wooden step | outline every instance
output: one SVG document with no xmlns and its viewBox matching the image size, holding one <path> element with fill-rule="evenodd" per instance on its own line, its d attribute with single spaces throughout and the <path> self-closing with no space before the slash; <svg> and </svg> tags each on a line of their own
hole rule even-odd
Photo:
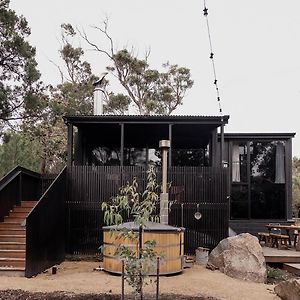
<svg viewBox="0 0 300 300">
<path fill-rule="evenodd" d="M 283 265 L 283 269 L 287 271 L 296 275 L 300 276 L 300 263 L 294 263 L 296 264 L 288 263 L 284 263 Z"/>
<path fill-rule="evenodd" d="M 33 209 L 30 207 L 16 207 L 11 211 L 14 212 L 23 212 L 28 213 Z"/>
<path fill-rule="evenodd" d="M 21 207 L 26 208 L 24 207 L 28 208 L 32 208 L 36 205 L 37 201 L 21 201 Z"/>
<path fill-rule="evenodd" d="M 0 258 L 24 258 L 25 260 L 25 250 L 5 249 L 0 249 Z"/>
<path fill-rule="evenodd" d="M 11 213 L 10 211 L 8 218 L 20 218 L 25 219 L 28 215 L 30 213 L 24 212 L 20 212 L 12 211 Z"/>
<path fill-rule="evenodd" d="M 0 235 L 22 235 L 26 234 L 26 231 L 24 227 L 22 228 L 17 228 L 9 229 L 11 228 L 6 229 L 4 226 L 4 228 L 0 228 Z"/>
<path fill-rule="evenodd" d="M 25 243 L 17 242 L 0 242 L 0 249 L 4 249 L 5 251 L 5 249 L 20 250 L 24 250 L 26 249 L 26 245 Z"/>
<path fill-rule="evenodd" d="M 20 277 L 24 277 L 25 275 L 25 268 L 23 267 L 0 267 L 0 276 Z"/>
<path fill-rule="evenodd" d="M 25 259 L 23 258 L 0 258 L 0 267 L 12 267 L 25 268 Z"/>
<path fill-rule="evenodd" d="M 24 222 L 25 218 L 10 217 L 8 216 L 9 217 L 4 217 L 4 223 L 11 224 L 11 223 L 16 224 L 22 224 Z"/>
<path fill-rule="evenodd" d="M 25 243 L 26 241 L 26 236 L 24 235 L 0 235 L 0 242 L 14 242 Z"/>
<path fill-rule="evenodd" d="M 25 229 L 25 227 L 20 224 L 15 222 L 7 223 L 8 222 L 4 223 L 3 222 L 1 223 L 0 224 L 0 229 L 4 229 L 2 230 L 6 229 L 8 230 L 17 229 Z"/>
</svg>

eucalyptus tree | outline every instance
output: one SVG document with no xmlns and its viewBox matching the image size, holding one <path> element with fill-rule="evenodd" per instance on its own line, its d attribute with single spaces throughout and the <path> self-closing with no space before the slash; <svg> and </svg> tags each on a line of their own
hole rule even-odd
<svg viewBox="0 0 300 300">
<path fill-rule="evenodd" d="M 35 59 L 36 51 L 34 47 L 28 42 L 28 38 L 31 32 L 25 17 L 16 15 L 16 12 L 9 8 L 10 0 L 0 0 L 0 127 L 5 122 L 37 117 L 39 116 L 39 110 L 43 108 L 45 104 L 43 100 L 44 98 L 44 87 L 40 79 L 40 74 L 37 68 L 37 63 Z"/>
<path fill-rule="evenodd" d="M 122 89 L 119 93 L 108 91 L 106 95 L 106 104 L 105 108 L 108 113 L 126 113 L 129 107 L 133 107 L 139 114 L 162 114 L 169 115 L 179 106 L 183 104 L 183 99 L 187 92 L 193 85 L 190 72 L 188 68 L 178 66 L 177 64 L 163 63 L 161 71 L 151 68 L 149 62 L 150 51 L 147 51 L 143 58 L 139 58 L 133 49 L 129 50 L 125 48 L 118 50 L 116 49 L 112 38 L 108 32 L 108 22 L 105 20 L 102 27 L 93 26 L 99 33 L 108 43 L 107 48 L 99 45 L 90 39 L 85 31 L 78 30 L 80 35 L 92 48 L 100 54 L 105 56 L 109 59 L 110 65 L 106 68 L 121 85 Z M 74 35 L 75 31 L 71 24 L 66 24 L 67 28 L 68 26 Z"/>
</svg>

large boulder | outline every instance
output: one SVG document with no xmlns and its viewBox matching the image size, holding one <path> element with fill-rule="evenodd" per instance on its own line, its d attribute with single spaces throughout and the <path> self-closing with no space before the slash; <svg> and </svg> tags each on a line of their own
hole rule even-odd
<svg viewBox="0 0 300 300">
<path fill-rule="evenodd" d="M 242 234 L 224 239 L 212 251 L 209 256 L 208 262 L 208 266 L 213 269 L 218 269 L 225 274 L 231 277 L 246 280 L 263 283 L 266 282 L 267 276 L 266 264 L 262 249 L 257 238 L 247 233 L 242 233 Z"/>
<path fill-rule="evenodd" d="M 274 290 L 275 290 L 275 293 L 281 298 L 285 300 L 300 300 L 300 279 L 290 279 L 292 280 L 282 282 L 277 285 Z"/>
</svg>

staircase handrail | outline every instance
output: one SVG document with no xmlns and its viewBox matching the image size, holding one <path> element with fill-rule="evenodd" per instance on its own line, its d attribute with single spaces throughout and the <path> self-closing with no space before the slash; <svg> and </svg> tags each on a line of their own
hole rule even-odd
<svg viewBox="0 0 300 300">
<path fill-rule="evenodd" d="M 28 174 L 26 175 L 32 176 L 37 178 L 41 178 L 41 174 L 38 173 L 20 166 L 16 166 L 0 179 L 0 191 L 4 188 L 21 173 Z"/>
</svg>

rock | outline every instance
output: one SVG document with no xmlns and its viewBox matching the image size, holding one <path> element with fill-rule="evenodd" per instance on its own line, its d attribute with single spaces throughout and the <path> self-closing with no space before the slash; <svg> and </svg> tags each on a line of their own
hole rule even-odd
<svg viewBox="0 0 300 300">
<path fill-rule="evenodd" d="M 242 234 L 224 239 L 212 251 L 209 256 L 208 264 L 214 266 L 222 272 L 230 277 L 262 283 L 266 282 L 267 276 L 266 264 L 262 249 L 256 237 L 246 233 L 242 233 Z"/>
<path fill-rule="evenodd" d="M 300 279 L 290 279 L 292 280 L 282 282 L 277 285 L 274 290 L 275 290 L 275 293 L 281 298 L 285 300 L 300 300 Z"/>
</svg>

